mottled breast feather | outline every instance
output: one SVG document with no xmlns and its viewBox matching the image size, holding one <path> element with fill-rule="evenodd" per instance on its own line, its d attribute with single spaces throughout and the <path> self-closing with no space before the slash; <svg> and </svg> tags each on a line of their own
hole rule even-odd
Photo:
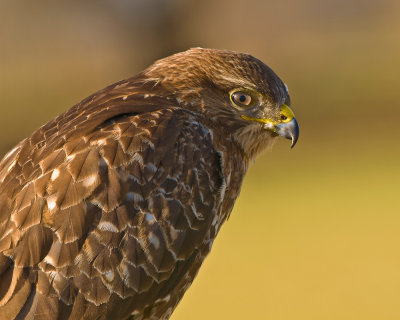
<svg viewBox="0 0 400 320">
<path fill-rule="evenodd" d="M 0 165 L 0 319 L 127 319 L 167 319 L 192 281 L 211 245 L 220 225 L 229 213 L 240 188 L 243 168 L 231 168 L 224 157 L 225 150 L 217 149 L 211 129 L 202 123 L 201 115 L 177 107 L 167 99 L 155 96 L 149 97 L 137 94 L 138 88 L 126 82 L 121 82 L 92 96 L 41 128 L 5 156 Z M 225 191 L 230 182 L 230 198 L 224 202 Z M 225 173 L 237 170 L 236 179 Z"/>
</svg>

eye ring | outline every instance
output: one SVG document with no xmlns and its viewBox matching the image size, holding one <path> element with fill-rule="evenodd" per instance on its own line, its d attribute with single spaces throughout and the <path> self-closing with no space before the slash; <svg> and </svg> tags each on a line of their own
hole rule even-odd
<svg viewBox="0 0 400 320">
<path fill-rule="evenodd" d="M 241 91 L 236 91 L 238 92 L 233 92 L 231 95 L 231 99 L 234 104 L 239 106 L 241 107 L 245 107 L 249 106 L 252 102 L 252 98 L 248 93 Z"/>
</svg>

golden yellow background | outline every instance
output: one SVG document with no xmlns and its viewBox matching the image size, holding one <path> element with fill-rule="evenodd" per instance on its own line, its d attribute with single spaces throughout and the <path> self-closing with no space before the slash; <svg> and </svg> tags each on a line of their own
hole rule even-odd
<svg viewBox="0 0 400 320">
<path fill-rule="evenodd" d="M 289 86 L 292 102 L 301 130 L 298 145 L 291 151 L 288 141 L 280 140 L 273 149 L 259 158 L 249 171 L 233 213 L 222 229 L 209 256 L 194 283 L 172 316 L 172 320 L 229 319 L 271 319 L 275 320 L 302 319 L 400 319 L 400 206 L 399 202 L 400 158 L 400 6 L 397 0 L 312 0 L 256 1 L 222 0 L 218 1 L 150 0 L 35 1 L 0 1 L 0 150 L 2 154 L 34 130 L 94 91 L 138 72 L 157 58 L 195 46 L 222 48 L 251 53 L 272 67 Z"/>
</svg>

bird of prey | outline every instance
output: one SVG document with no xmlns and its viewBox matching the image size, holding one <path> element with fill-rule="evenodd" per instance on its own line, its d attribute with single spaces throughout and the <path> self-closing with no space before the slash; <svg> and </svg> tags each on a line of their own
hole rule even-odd
<svg viewBox="0 0 400 320">
<path fill-rule="evenodd" d="M 291 109 L 287 87 L 268 66 L 250 55 L 223 50 L 194 48 L 158 61 L 137 75 L 109 86 L 93 94 L 40 128 L 10 151 L 0 163 L 0 319 L 168 319 L 196 275 L 222 224 L 229 217 L 250 162 L 279 135 L 292 140 L 292 147 L 296 142 L 300 131 Z"/>
</svg>

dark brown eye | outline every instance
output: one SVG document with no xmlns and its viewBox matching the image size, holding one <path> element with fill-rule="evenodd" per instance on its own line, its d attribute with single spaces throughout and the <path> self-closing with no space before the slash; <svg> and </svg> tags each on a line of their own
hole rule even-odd
<svg viewBox="0 0 400 320">
<path fill-rule="evenodd" d="M 236 92 L 231 95 L 231 97 L 232 101 L 236 104 L 240 106 L 249 106 L 252 101 L 252 99 L 250 95 L 244 92 Z"/>
</svg>

